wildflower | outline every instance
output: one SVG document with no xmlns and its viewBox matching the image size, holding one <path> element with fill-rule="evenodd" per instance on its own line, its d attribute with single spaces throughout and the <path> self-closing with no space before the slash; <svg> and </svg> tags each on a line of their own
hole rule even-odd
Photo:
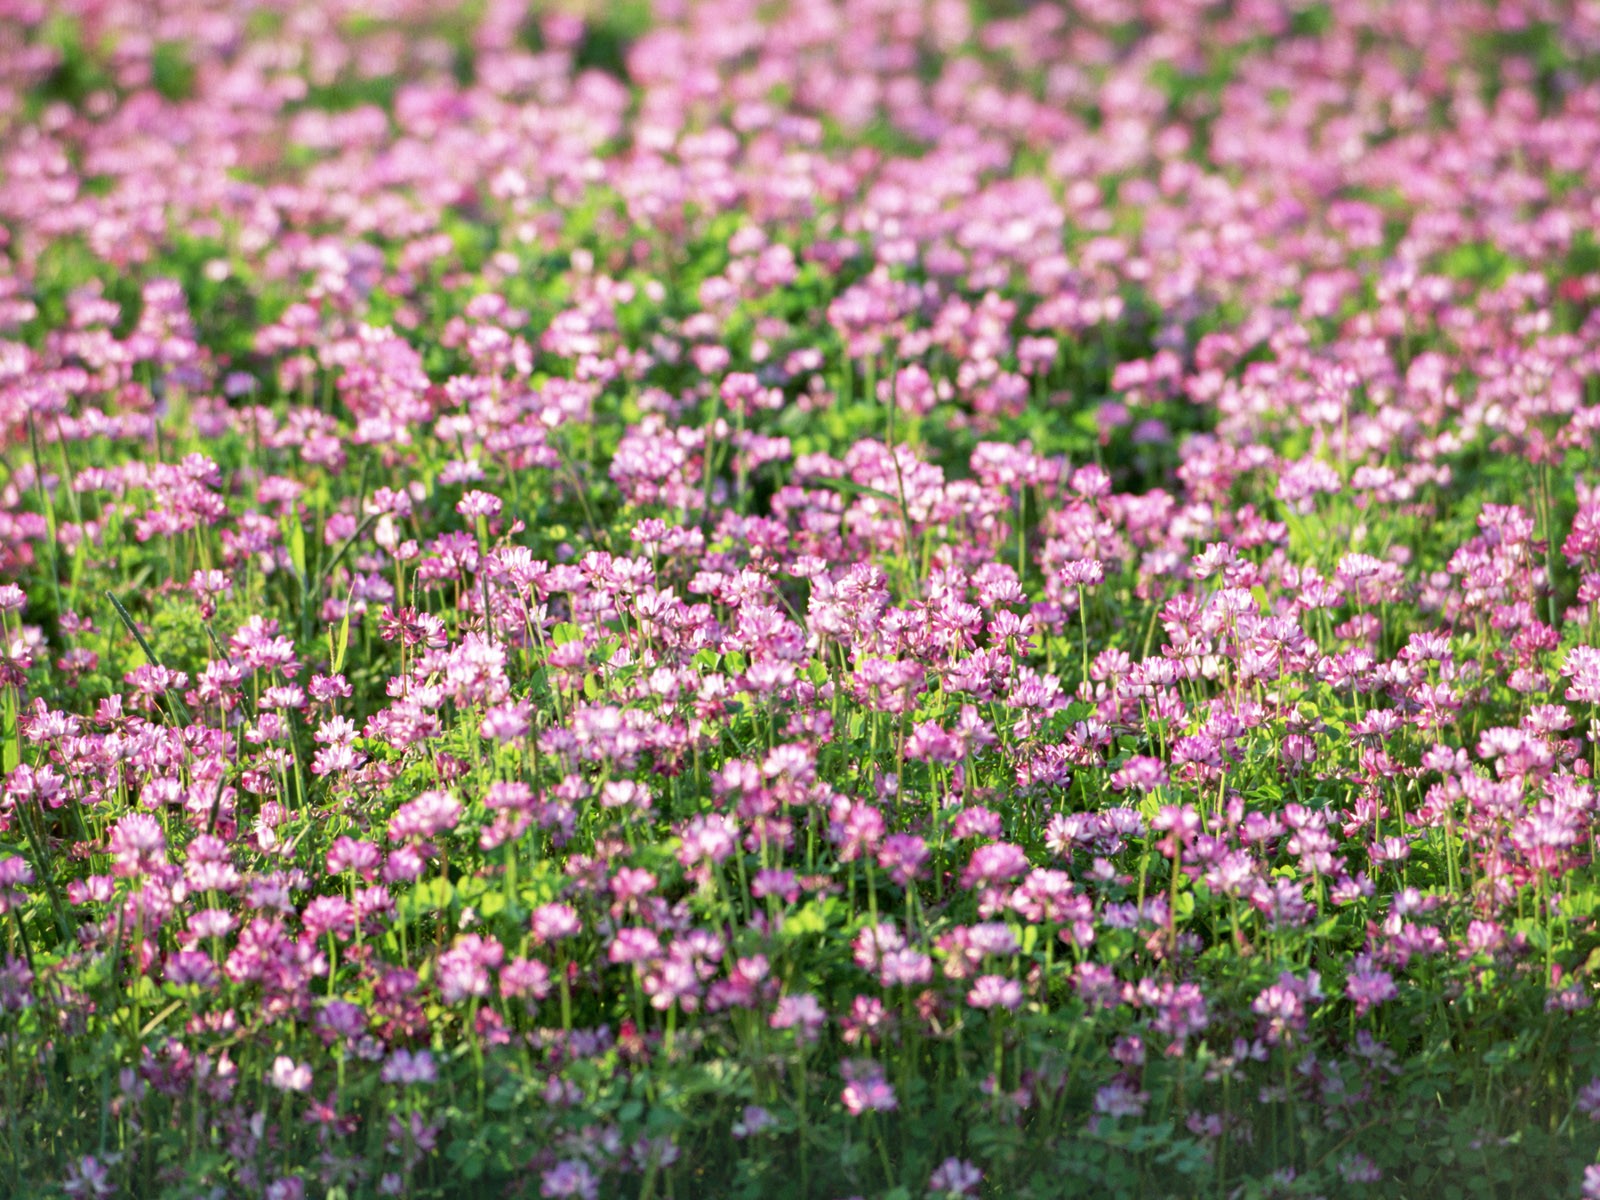
<svg viewBox="0 0 1600 1200">
<path fill-rule="evenodd" d="M 382 1069 L 381 1078 L 385 1083 L 395 1083 L 403 1086 L 434 1083 L 437 1079 L 437 1068 L 431 1052 L 425 1049 L 413 1052 L 403 1049 L 396 1049 L 391 1052 Z"/>
<path fill-rule="evenodd" d="M 910 834 L 893 834 L 885 838 L 878 851 L 878 865 L 888 871 L 891 879 L 902 887 L 908 886 L 922 876 L 923 868 L 931 854 L 923 838 Z"/>
<path fill-rule="evenodd" d="M 7 856 L 0 859 L 0 915 L 5 914 L 26 901 L 26 894 L 21 890 L 34 883 L 34 874 L 31 867 L 24 858 L 16 856 Z"/>
<path fill-rule="evenodd" d="M 1571 701 L 1590 704 L 1600 704 L 1600 650 L 1583 644 L 1570 648 L 1561 669 L 1561 674 L 1572 682 L 1565 692 L 1565 698 Z"/>
<path fill-rule="evenodd" d="M 1022 999 L 1021 986 L 1014 980 L 992 974 L 979 977 L 967 994 L 967 1003 L 975 1008 L 986 1009 L 998 1007 L 1013 1012 L 1020 1006 Z"/>
<path fill-rule="evenodd" d="M 951 836 L 958 840 L 973 837 L 1000 838 L 1003 828 L 1003 822 L 999 815 L 982 806 L 976 805 L 959 810 L 952 824 Z"/>
<path fill-rule="evenodd" d="M 894 1111 L 898 1105 L 894 1089 L 886 1080 L 881 1066 L 873 1060 L 861 1060 L 849 1059 L 842 1064 L 841 1070 L 846 1082 L 840 1097 L 847 1111 L 854 1117 L 872 1111 Z"/>
<path fill-rule="evenodd" d="M 1264 1019 L 1264 1036 L 1269 1046 L 1288 1040 L 1305 1028 L 1308 1004 L 1321 999 L 1319 972 L 1311 971 L 1303 981 L 1288 972 L 1281 973 L 1278 982 L 1264 989 L 1252 1003 L 1251 1010 Z"/>
<path fill-rule="evenodd" d="M 177 986 L 193 986 L 203 989 L 214 987 L 220 980 L 220 974 L 209 956 L 199 951 L 177 951 L 168 956 L 164 974 L 166 981 Z"/>
<path fill-rule="evenodd" d="M 793 1029 L 797 1040 L 801 1045 L 816 1041 L 826 1020 L 826 1014 L 814 996 L 808 993 L 796 993 L 782 997 L 767 1022 L 772 1029 Z"/>
<path fill-rule="evenodd" d="M 874 969 L 882 960 L 884 955 L 901 949 L 905 944 L 905 940 L 898 927 L 891 923 L 880 923 L 863 927 L 853 940 L 852 945 L 856 964 L 867 970 Z"/>
<path fill-rule="evenodd" d="M 389 822 L 388 835 L 391 841 L 399 842 L 414 839 L 425 839 L 454 828 L 462 814 L 462 804 L 448 793 L 441 791 L 426 791 L 411 801 L 401 805 Z"/>
<path fill-rule="evenodd" d="M 268 1075 L 268 1084 L 281 1091 L 304 1092 L 309 1091 L 312 1083 L 312 1071 L 309 1065 L 296 1063 L 289 1056 L 280 1055 L 275 1058 Z"/>
<path fill-rule="evenodd" d="M 1600 1121 L 1600 1077 L 1594 1077 L 1580 1089 L 1575 1098 L 1575 1106 L 1577 1110 L 1592 1121 Z"/>
<path fill-rule="evenodd" d="M 499 975 L 499 988 L 501 996 L 508 999 L 523 997 L 541 1000 L 550 994 L 551 986 L 550 969 L 540 961 L 518 957 L 509 961 Z"/>
<path fill-rule="evenodd" d="M 1149 1099 L 1149 1095 L 1124 1078 L 1118 1078 L 1098 1089 L 1093 1101 L 1094 1111 L 1110 1118 L 1130 1116 L 1141 1116 Z"/>
<path fill-rule="evenodd" d="M 93 1155 L 83 1155 L 74 1160 L 69 1167 L 66 1178 L 62 1186 L 67 1195 L 75 1200 L 104 1200 L 115 1195 L 117 1188 L 111 1180 L 108 1164 L 102 1162 Z"/>
<path fill-rule="evenodd" d="M 471 517 L 492 517 L 499 514 L 503 506 L 501 498 L 480 490 L 467 490 L 456 504 L 456 511 L 464 516 Z"/>
<path fill-rule="evenodd" d="M 148 875 L 166 862 L 166 839 L 164 831 L 155 817 L 144 813 L 130 813 L 120 819 L 111 831 L 110 849 L 114 859 L 113 872 L 120 876 Z"/>
<path fill-rule="evenodd" d="M 503 742 L 510 742 L 526 736 L 531 728 L 531 708 L 525 701 L 503 703 L 492 707 L 486 713 L 480 725 L 480 734 L 487 739 Z"/>
<path fill-rule="evenodd" d="M 1111 787 L 1118 791 L 1133 789 L 1142 792 L 1149 792 L 1168 783 L 1165 767 L 1160 760 L 1146 756 L 1132 756 L 1109 779 Z"/>
<path fill-rule="evenodd" d="M 607 952 L 608 960 L 614 964 L 637 964 L 661 957 L 663 953 L 659 938 L 653 930 L 639 927 L 629 927 L 618 930 L 611 942 Z"/>
<path fill-rule="evenodd" d="M 541 1173 L 540 1196 L 548 1200 L 599 1200 L 599 1180 L 587 1164 L 578 1159 L 565 1159 Z"/>
<path fill-rule="evenodd" d="M 980 884 L 990 884 L 1013 879 L 1027 872 L 1029 865 L 1025 852 L 1019 847 L 1006 842 L 1000 842 L 977 847 L 961 877 L 961 885 L 968 889 Z"/>
<path fill-rule="evenodd" d="M 770 896 L 780 898 L 787 904 L 792 904 L 799 898 L 800 890 L 798 879 L 792 871 L 768 868 L 756 872 L 751 882 L 751 894 L 753 898 L 760 899 Z"/>
<path fill-rule="evenodd" d="M 490 972 L 498 970 L 504 958 L 504 948 L 498 941 L 475 934 L 466 934 L 457 938 L 452 948 L 438 957 L 435 976 L 441 997 L 447 1005 L 470 998 L 490 995 Z"/>
<path fill-rule="evenodd" d="M 778 1122 L 767 1109 L 757 1105 L 746 1105 L 742 1110 L 740 1118 L 734 1122 L 731 1131 L 734 1137 L 741 1140 L 755 1135 L 775 1126 Z"/>
<path fill-rule="evenodd" d="M 1337 1164 L 1338 1175 L 1347 1183 L 1373 1183 L 1380 1182 L 1384 1176 L 1382 1170 L 1366 1156 L 1357 1152 L 1350 1152 L 1341 1156 Z"/>
<path fill-rule="evenodd" d="M 930 956 L 912 948 L 904 948 L 887 952 L 879 959 L 878 974 L 880 984 L 886 988 L 897 986 L 919 986 L 931 981 L 933 965 Z"/>
<path fill-rule="evenodd" d="M 967 1200 L 977 1196 L 984 1176 L 982 1171 L 969 1161 L 949 1156 L 930 1175 L 926 1194 L 944 1200 L 955 1197 Z"/>
<path fill-rule="evenodd" d="M 1364 1015 L 1372 1007 L 1394 998 L 1399 993 L 1389 972 L 1373 967 L 1368 956 L 1362 955 L 1357 957 L 1346 980 L 1345 993 L 1355 1006 L 1357 1015 Z"/>
<path fill-rule="evenodd" d="M 530 922 L 534 943 L 543 945 L 575 936 L 582 932 L 582 923 L 575 909 L 565 903 L 551 902 L 540 906 L 534 910 Z"/>
<path fill-rule="evenodd" d="M 370 843 L 340 835 L 329 847 L 326 857 L 326 868 L 332 874 L 339 874 L 345 871 L 352 871 L 370 880 L 381 860 L 381 851 Z"/>
</svg>

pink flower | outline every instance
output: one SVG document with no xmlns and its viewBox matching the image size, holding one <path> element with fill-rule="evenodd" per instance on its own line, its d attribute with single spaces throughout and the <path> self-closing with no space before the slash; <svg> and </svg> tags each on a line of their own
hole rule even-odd
<svg viewBox="0 0 1600 1200">
<path fill-rule="evenodd" d="M 932 959 L 926 954 L 912 948 L 905 948 L 884 953 L 878 967 L 879 982 L 885 988 L 899 986 L 917 986 L 929 982 L 932 977 L 933 966 Z"/>
<path fill-rule="evenodd" d="M 550 969 L 543 963 L 536 960 L 518 957 L 510 961 L 499 974 L 499 994 L 508 999 L 528 997 L 540 1001 L 549 994 L 551 987 Z"/>
<path fill-rule="evenodd" d="M 504 742 L 514 741 L 527 735 L 531 728 L 531 709 L 525 701 L 501 703 L 489 709 L 485 714 L 480 725 L 480 735 L 487 739 Z"/>
<path fill-rule="evenodd" d="M 854 1117 L 870 1111 L 893 1111 L 897 1106 L 897 1098 L 893 1087 L 885 1079 L 882 1067 L 872 1060 L 846 1060 L 841 1068 L 846 1083 L 840 1097 L 847 1111 Z"/>
<path fill-rule="evenodd" d="M 1025 852 L 1019 847 L 1004 841 L 977 847 L 960 879 L 963 888 L 970 888 L 980 884 L 991 884 L 1013 879 L 1026 873 L 1030 866 Z"/>
<path fill-rule="evenodd" d="M 794 1029 L 797 1041 L 801 1044 L 815 1041 L 826 1021 L 826 1014 L 814 995 L 807 993 L 797 993 L 782 997 L 769 1018 L 769 1026 L 774 1029 Z"/>
<path fill-rule="evenodd" d="M 400 806 L 390 820 L 388 828 L 389 840 L 397 842 L 416 839 L 425 839 L 454 828 L 460 819 L 463 810 L 461 803 L 447 792 L 434 790 L 421 793 L 413 800 Z"/>
<path fill-rule="evenodd" d="M 743 1108 L 740 1119 L 733 1124 L 731 1131 L 734 1137 L 743 1140 L 777 1124 L 776 1118 L 765 1108 L 754 1105 L 748 1105 Z"/>
<path fill-rule="evenodd" d="M 575 909 L 565 903 L 553 902 L 539 906 L 533 913 L 530 922 L 534 943 L 543 945 L 575 936 L 582 931 L 582 922 Z"/>
<path fill-rule="evenodd" d="M 608 960 L 614 964 L 638 964 L 662 957 L 662 949 L 659 939 L 653 930 L 637 927 L 626 927 L 617 931 L 608 949 Z"/>
<path fill-rule="evenodd" d="M 973 1007 L 980 1009 L 1002 1008 L 1008 1011 L 1014 1011 L 1020 1006 L 1022 999 L 1022 989 L 1017 981 L 998 975 L 990 974 L 979 977 L 967 994 L 967 1003 Z"/>
<path fill-rule="evenodd" d="M 0 857 L 0 916 L 26 901 L 26 895 L 22 890 L 34 882 L 34 872 L 25 859 L 15 856 Z"/>
<path fill-rule="evenodd" d="M 442 998 L 448 1005 L 470 998 L 488 996 L 491 990 L 490 973 L 498 969 L 504 957 L 504 948 L 499 942 L 476 934 L 460 936 L 452 948 L 439 956 L 436 966 L 435 978 Z"/>
<path fill-rule="evenodd" d="M 1126 1079 L 1118 1078 L 1097 1090 L 1094 1101 L 1094 1108 L 1096 1112 L 1112 1118 L 1142 1115 L 1149 1098 L 1148 1093 L 1140 1090 Z"/>
<path fill-rule="evenodd" d="M 467 517 L 491 517 L 499 514 L 504 504 L 499 497 L 480 490 L 467 490 L 455 506 L 457 512 Z"/>
<path fill-rule="evenodd" d="M 1600 1077 L 1594 1077 L 1578 1091 L 1575 1101 L 1575 1105 L 1577 1110 L 1592 1121 L 1600 1121 Z"/>
<path fill-rule="evenodd" d="M 878 865 L 888 871 L 893 882 L 903 887 L 922 877 L 923 869 L 931 854 L 925 842 L 921 837 L 910 834 L 894 834 L 885 838 L 878 852 Z"/>
<path fill-rule="evenodd" d="M 327 853 L 326 860 L 327 870 L 334 875 L 346 871 L 353 871 L 370 880 L 381 860 L 381 852 L 377 846 L 345 836 L 340 836 L 334 840 Z"/>
<path fill-rule="evenodd" d="M 287 1056 L 280 1055 L 275 1058 L 267 1078 L 270 1085 L 278 1090 L 297 1092 L 308 1092 L 312 1083 L 312 1068 L 306 1064 L 297 1064 Z"/>
<path fill-rule="evenodd" d="M 63 1189 L 67 1195 L 75 1200 L 105 1200 L 115 1195 L 118 1188 L 111 1179 L 108 1167 L 92 1155 L 85 1155 L 75 1160 L 69 1167 Z"/>
<path fill-rule="evenodd" d="M 547 1200 L 599 1200 L 599 1181 L 589 1166 L 580 1160 L 568 1158 L 541 1173 L 540 1196 Z"/>
<path fill-rule="evenodd" d="M 146 813 L 131 813 L 121 818 L 111 831 L 110 849 L 114 858 L 113 873 L 120 876 L 148 875 L 166 862 L 166 838 L 160 823 L 154 816 Z"/>
<path fill-rule="evenodd" d="M 1373 1007 L 1395 998 L 1399 993 L 1389 972 L 1370 966 L 1363 954 L 1357 960 L 1346 979 L 1345 988 L 1346 996 L 1353 1002 L 1358 1016 L 1364 1015 Z"/>
<path fill-rule="evenodd" d="M 955 1197 L 967 1200 L 977 1196 L 984 1176 L 982 1171 L 969 1161 L 949 1156 L 930 1174 L 926 1193 L 944 1200 Z"/>
<path fill-rule="evenodd" d="M 437 1079 L 437 1068 L 431 1053 L 425 1049 L 413 1052 L 397 1048 L 391 1052 L 380 1074 L 382 1082 L 406 1085 L 434 1083 Z"/>
</svg>

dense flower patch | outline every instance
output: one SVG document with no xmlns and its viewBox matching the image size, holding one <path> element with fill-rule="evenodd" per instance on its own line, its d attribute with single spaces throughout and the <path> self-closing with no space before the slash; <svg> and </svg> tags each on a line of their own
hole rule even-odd
<svg viewBox="0 0 1600 1200">
<path fill-rule="evenodd" d="M 1600 7 L 1590 3 L 1085 0 L 1070 6 L 931 0 L 664 0 L 527 12 L 524 2 L 0 3 L 0 1194 L 33 1197 L 525 1197 L 1600 1196 L 1600 877 L 1595 869 L 1600 722 Z"/>
</svg>

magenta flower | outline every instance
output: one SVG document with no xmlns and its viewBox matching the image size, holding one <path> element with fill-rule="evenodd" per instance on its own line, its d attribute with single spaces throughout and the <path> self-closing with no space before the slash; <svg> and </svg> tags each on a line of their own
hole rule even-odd
<svg viewBox="0 0 1600 1200">
<path fill-rule="evenodd" d="M 33 870 L 26 860 L 18 856 L 7 856 L 0 859 L 0 916 L 26 901 L 26 895 L 22 890 L 35 882 Z"/>
<path fill-rule="evenodd" d="M 659 938 L 653 930 L 637 927 L 629 927 L 618 930 L 611 942 L 607 952 L 608 960 L 614 964 L 639 964 L 660 958 L 663 952 Z"/>
<path fill-rule="evenodd" d="M 494 706 L 485 713 L 480 725 L 480 733 L 484 738 L 496 741 L 509 742 L 526 736 L 531 728 L 531 708 L 524 702 L 509 702 Z"/>
<path fill-rule="evenodd" d="M 1025 852 L 1018 846 L 1003 841 L 977 847 L 961 877 L 962 886 L 968 888 L 980 885 L 1003 882 L 1017 877 L 1026 873 L 1030 866 Z"/>
<path fill-rule="evenodd" d="M 756 1135 L 777 1124 L 776 1119 L 762 1106 L 748 1105 L 743 1108 L 740 1118 L 734 1122 L 731 1131 L 735 1138 L 741 1140 Z"/>
<path fill-rule="evenodd" d="M 279 1055 L 274 1060 L 267 1077 L 268 1084 L 279 1090 L 294 1092 L 309 1092 L 312 1082 L 312 1068 L 306 1064 L 298 1064 L 287 1056 Z"/>
<path fill-rule="evenodd" d="M 489 996 L 491 989 L 491 972 L 498 970 L 504 958 L 504 948 L 499 942 L 476 934 L 466 934 L 458 938 L 452 948 L 439 956 L 435 970 L 435 977 L 442 999 L 449 1005 L 469 998 Z"/>
<path fill-rule="evenodd" d="M 803 1045 L 817 1040 L 826 1021 L 826 1013 L 813 995 L 806 993 L 797 993 L 782 997 L 767 1021 L 772 1029 L 793 1029 L 798 1043 Z"/>
<path fill-rule="evenodd" d="M 403 1049 L 395 1049 L 388 1055 L 380 1076 L 384 1082 L 402 1085 L 429 1084 L 437 1081 L 437 1068 L 431 1053 L 425 1049 L 413 1052 Z"/>
<path fill-rule="evenodd" d="M 111 1178 L 108 1165 L 99 1161 L 95 1156 L 85 1155 L 74 1160 L 69 1166 L 66 1178 L 62 1185 L 66 1194 L 74 1200 L 105 1200 L 115 1195 L 118 1189 Z"/>
<path fill-rule="evenodd" d="M 554 902 L 542 905 L 535 909 L 530 920 L 533 939 L 536 944 L 543 945 L 575 936 L 582 932 L 582 923 L 575 909 L 564 903 Z"/>
<path fill-rule="evenodd" d="M 1119 1078 L 1097 1090 L 1093 1103 L 1095 1112 L 1113 1118 L 1142 1115 L 1150 1096 L 1127 1080 Z"/>
<path fill-rule="evenodd" d="M 847 1059 L 840 1068 L 846 1081 L 840 1098 L 846 1110 L 855 1117 L 867 1112 L 896 1110 L 898 1103 L 894 1089 L 886 1080 L 881 1066 L 873 1060 Z"/>
<path fill-rule="evenodd" d="M 445 791 L 427 791 L 397 809 L 388 826 L 389 840 L 397 842 L 428 838 L 453 829 L 460 819 L 463 810 L 460 802 Z"/>
<path fill-rule="evenodd" d="M 455 506 L 458 513 L 470 517 L 492 517 L 498 515 L 503 507 L 503 503 L 500 498 L 484 491 L 474 489 L 465 492 Z"/>
<path fill-rule="evenodd" d="M 1357 1015 L 1364 1015 L 1373 1007 L 1395 998 L 1399 994 L 1390 972 L 1371 966 L 1367 956 L 1358 956 L 1358 960 L 1346 978 L 1345 994 L 1354 1003 Z"/>
<path fill-rule="evenodd" d="M 955 1197 L 967 1200 L 978 1195 L 984 1175 L 975 1165 L 966 1160 L 951 1157 L 944 1160 L 931 1174 L 927 1186 L 927 1194 L 945 1200 Z"/>
<path fill-rule="evenodd" d="M 131 813 L 120 819 L 111 831 L 110 850 L 114 858 L 113 872 L 117 875 L 126 877 L 150 874 L 166 862 L 166 836 L 158 820 L 147 813 Z"/>
<path fill-rule="evenodd" d="M 511 999 L 526 997 L 536 1001 L 544 999 L 550 992 L 552 984 L 550 970 L 545 964 L 536 960 L 518 957 L 508 962 L 499 975 L 499 991 L 504 998 Z"/>
<path fill-rule="evenodd" d="M 1015 1011 L 1022 1003 L 1022 988 L 1016 981 L 1002 976 L 989 974 L 979 977 L 967 994 L 967 1003 L 975 1008 L 982 1009 L 1001 1008 L 1007 1011 Z"/>
<path fill-rule="evenodd" d="M 588 1165 L 580 1160 L 566 1159 L 541 1172 L 540 1196 L 548 1200 L 599 1200 L 599 1180 Z"/>
</svg>

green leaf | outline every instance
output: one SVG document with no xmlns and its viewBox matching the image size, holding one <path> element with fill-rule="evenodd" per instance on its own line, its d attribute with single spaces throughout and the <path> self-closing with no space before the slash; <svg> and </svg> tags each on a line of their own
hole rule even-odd
<svg viewBox="0 0 1600 1200">
<path fill-rule="evenodd" d="M 350 603 L 348 598 L 335 642 L 331 663 L 331 672 L 336 674 L 341 673 L 348 647 L 351 613 Z"/>
<path fill-rule="evenodd" d="M 821 907 L 815 900 L 807 903 L 795 912 L 785 916 L 779 929 L 779 936 L 786 939 L 793 939 L 825 932 L 827 928 L 827 922 Z"/>
<path fill-rule="evenodd" d="M 306 537 L 304 523 L 292 514 L 288 514 L 283 518 L 286 546 L 297 575 L 303 582 L 307 577 L 307 558 Z"/>
<path fill-rule="evenodd" d="M 836 491 L 845 496 L 866 496 L 892 503 L 899 503 L 898 497 L 879 489 L 857 483 L 852 480 L 840 477 L 825 477 L 810 481 L 813 485 Z"/>
<path fill-rule="evenodd" d="M 449 880 L 435 877 L 421 882 L 412 890 L 412 901 L 420 911 L 436 911 L 448 908 L 455 897 L 455 890 Z"/>
<path fill-rule="evenodd" d="M 16 689 L 7 686 L 0 695 L 0 713 L 3 713 L 3 727 L 0 727 L 0 735 L 5 739 L 0 746 L 0 774 L 8 775 L 20 762 L 20 748 L 17 735 L 18 723 L 18 713 Z"/>
</svg>

